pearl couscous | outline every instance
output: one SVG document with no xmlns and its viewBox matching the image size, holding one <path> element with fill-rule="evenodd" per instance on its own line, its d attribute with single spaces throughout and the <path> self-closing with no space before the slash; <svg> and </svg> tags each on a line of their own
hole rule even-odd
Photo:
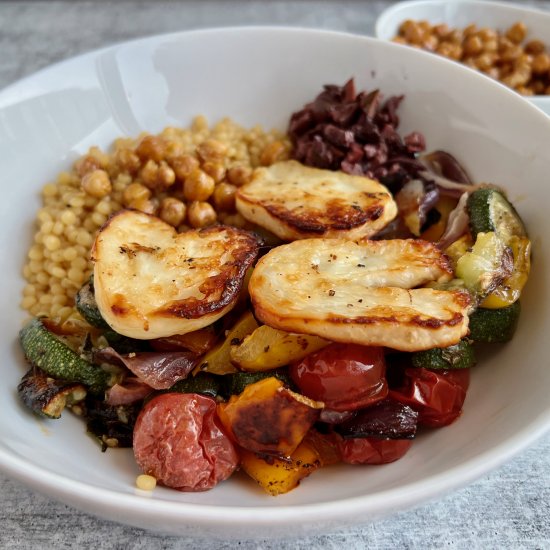
<svg viewBox="0 0 550 550">
<path fill-rule="evenodd" d="M 94 147 L 75 162 L 71 170 L 60 174 L 55 182 L 47 183 L 42 189 L 43 204 L 36 217 L 36 231 L 23 270 L 25 284 L 21 305 L 30 315 L 51 317 L 61 325 L 79 325 L 82 320 L 74 305 L 74 296 L 91 275 L 90 251 L 96 233 L 112 214 L 123 208 L 132 208 L 155 215 L 181 231 L 207 226 L 218 222 L 243 227 L 247 222 L 235 211 L 235 190 L 248 181 L 254 168 L 287 158 L 290 150 L 290 143 L 284 134 L 274 131 L 266 132 L 260 127 L 246 129 L 227 118 L 210 128 L 204 117 L 198 116 L 187 130 L 168 126 L 159 135 L 143 134 L 134 139 L 122 138 L 116 140 L 110 153 Z"/>
</svg>

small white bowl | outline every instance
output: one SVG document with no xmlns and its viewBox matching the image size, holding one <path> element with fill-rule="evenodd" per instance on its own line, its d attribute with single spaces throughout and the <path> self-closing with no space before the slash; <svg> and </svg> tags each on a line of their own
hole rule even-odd
<svg viewBox="0 0 550 550">
<path fill-rule="evenodd" d="M 516 22 L 521 21 L 527 26 L 529 37 L 543 40 L 550 48 L 550 12 L 527 7 L 520 4 L 474 0 L 412 0 L 397 3 L 383 12 L 377 20 L 375 28 L 375 36 L 384 40 L 390 40 L 398 34 L 399 26 L 407 19 L 428 21 L 433 24 L 446 23 L 451 27 L 462 28 L 473 23 L 479 26 L 485 26 L 503 31 Z M 540 95 L 525 98 L 550 116 L 550 95 Z"/>
</svg>

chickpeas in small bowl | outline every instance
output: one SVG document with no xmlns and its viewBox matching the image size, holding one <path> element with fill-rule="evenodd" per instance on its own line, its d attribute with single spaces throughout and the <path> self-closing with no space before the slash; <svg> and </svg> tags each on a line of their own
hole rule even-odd
<svg viewBox="0 0 550 550">
<path fill-rule="evenodd" d="M 375 32 L 378 38 L 423 49 L 443 56 L 466 65 L 495 79 L 524 96 L 550 116 L 550 11 L 544 11 L 516 4 L 475 0 L 412 0 L 398 3 L 383 12 L 377 20 Z"/>
</svg>

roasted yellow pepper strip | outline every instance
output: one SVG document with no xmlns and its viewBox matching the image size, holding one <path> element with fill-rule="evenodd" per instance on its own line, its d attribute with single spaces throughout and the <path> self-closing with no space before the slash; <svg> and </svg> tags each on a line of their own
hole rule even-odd
<svg viewBox="0 0 550 550">
<path fill-rule="evenodd" d="M 195 369 L 194 374 L 203 371 L 219 375 L 230 374 L 239 370 L 232 364 L 230 355 L 232 342 L 240 341 L 255 330 L 259 326 L 251 312 L 247 311 L 240 317 L 232 328 L 228 331 L 224 340 L 215 346 L 204 355 L 199 363 L 199 366 Z"/>
<path fill-rule="evenodd" d="M 285 493 L 295 488 L 299 482 L 321 466 L 321 461 L 315 448 L 308 441 L 303 441 L 291 455 L 288 459 L 282 460 L 277 458 L 263 457 L 253 452 L 245 450 L 240 450 L 240 467 L 268 493 L 273 496 Z"/>
<path fill-rule="evenodd" d="M 264 371 L 277 368 L 299 360 L 331 343 L 317 336 L 290 333 L 263 325 L 258 328 L 251 334 L 246 337 L 240 345 L 231 347 L 231 361 L 239 365 L 241 369 L 248 371 Z"/>
</svg>

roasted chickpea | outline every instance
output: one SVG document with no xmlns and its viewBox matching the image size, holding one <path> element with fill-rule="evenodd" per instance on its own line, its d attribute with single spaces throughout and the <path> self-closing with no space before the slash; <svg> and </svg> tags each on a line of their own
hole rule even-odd
<svg viewBox="0 0 550 550">
<path fill-rule="evenodd" d="M 130 202 L 127 206 L 145 213 L 153 215 L 156 213 L 158 206 L 158 202 L 154 199 L 137 199 Z"/>
<path fill-rule="evenodd" d="M 545 45 L 541 40 L 533 39 L 535 40 L 531 40 L 526 43 L 524 48 L 525 52 L 534 55 L 536 55 L 544 52 L 546 48 L 545 49 Z"/>
<path fill-rule="evenodd" d="M 247 166 L 237 165 L 230 168 L 227 173 L 227 178 L 230 183 L 238 187 L 243 185 L 249 182 L 251 178 L 252 174 L 252 170 Z"/>
<path fill-rule="evenodd" d="M 197 147 L 197 153 L 203 161 L 218 161 L 222 159 L 227 153 L 227 146 L 223 143 L 217 140 L 213 139 L 208 139 L 203 142 Z"/>
<path fill-rule="evenodd" d="M 182 143 L 178 141 L 171 140 L 167 140 L 165 143 L 164 159 L 171 163 L 176 159 L 184 155 L 184 148 Z"/>
<path fill-rule="evenodd" d="M 112 188 L 111 182 L 109 176 L 106 171 L 99 169 L 94 170 L 94 171 L 86 173 L 81 180 L 82 189 L 89 195 L 96 198 L 103 198 L 111 192 Z"/>
<path fill-rule="evenodd" d="M 486 27 L 484 27 L 480 29 L 479 28 L 478 35 L 484 43 L 491 41 L 496 41 L 498 37 L 498 33 L 493 29 Z"/>
<path fill-rule="evenodd" d="M 441 42 L 436 48 L 436 53 L 437 53 L 442 56 L 447 57 L 451 57 L 451 56 L 453 49 L 453 44 L 452 44 L 448 42 Z"/>
<path fill-rule="evenodd" d="M 148 200 L 151 196 L 151 191 L 145 186 L 140 183 L 132 183 L 125 188 L 123 192 L 123 202 L 125 206 L 130 206 L 130 204 L 139 201 Z"/>
<path fill-rule="evenodd" d="M 220 213 L 220 219 L 224 224 L 239 228 L 245 228 L 248 222 L 240 213 Z"/>
<path fill-rule="evenodd" d="M 523 68 L 521 70 L 517 69 L 502 79 L 502 82 L 508 86 L 515 89 L 526 85 L 529 80 L 531 75 L 531 71 L 527 69 Z"/>
<path fill-rule="evenodd" d="M 516 44 L 520 44 L 526 37 L 527 31 L 526 25 L 522 22 L 516 22 L 505 32 L 505 36 L 510 40 Z"/>
<path fill-rule="evenodd" d="M 150 158 L 140 172 L 140 178 L 145 185 L 153 190 L 160 189 L 164 189 L 169 187 L 174 183 L 176 178 L 173 169 L 164 161 L 158 163 L 151 159 Z"/>
<path fill-rule="evenodd" d="M 454 60 L 459 60 L 462 58 L 463 52 L 462 46 L 459 44 L 452 44 L 451 47 L 449 57 Z"/>
<path fill-rule="evenodd" d="M 533 59 L 531 67 L 533 73 L 539 75 L 544 74 L 550 71 L 550 55 L 544 52 L 536 55 Z"/>
<path fill-rule="evenodd" d="M 206 201 L 213 193 L 215 186 L 215 182 L 213 178 L 201 169 L 198 168 L 193 170 L 184 181 L 183 192 L 185 199 L 189 201 Z"/>
<path fill-rule="evenodd" d="M 209 175 L 214 179 L 215 183 L 221 182 L 224 178 L 226 174 L 226 169 L 223 163 L 219 162 L 211 161 L 207 161 L 202 164 L 202 169 Z"/>
<path fill-rule="evenodd" d="M 479 54 L 483 49 L 483 43 L 480 37 L 474 34 L 467 37 L 464 43 L 463 48 L 464 55 L 469 56 L 475 56 Z"/>
<path fill-rule="evenodd" d="M 199 168 L 200 164 L 197 158 L 191 155 L 182 155 L 172 160 L 171 164 L 176 176 L 180 181 L 184 181 L 195 169 Z"/>
<path fill-rule="evenodd" d="M 439 24 L 434 26 L 432 30 L 434 34 L 438 39 L 442 39 L 443 38 L 448 34 L 450 30 L 448 26 L 449 25 L 442 23 L 444 24 Z"/>
<path fill-rule="evenodd" d="M 452 44 L 460 44 L 462 41 L 463 37 L 463 33 L 458 29 L 452 29 L 449 33 L 445 38 L 446 41 Z"/>
<path fill-rule="evenodd" d="M 173 197 L 166 197 L 161 201 L 159 209 L 159 217 L 167 223 L 175 227 L 180 226 L 185 218 L 187 208 L 183 202 Z"/>
<path fill-rule="evenodd" d="M 266 145 L 260 156 L 260 163 L 265 166 L 268 166 L 278 161 L 283 160 L 286 155 L 286 149 L 284 144 L 280 141 L 275 141 Z"/>
<path fill-rule="evenodd" d="M 237 187 L 229 183 L 222 182 L 216 186 L 213 195 L 213 201 L 216 208 L 221 211 L 232 212 L 235 208 L 235 195 Z"/>
<path fill-rule="evenodd" d="M 424 49 L 428 51 L 434 51 L 439 43 L 439 42 L 436 36 L 431 34 L 426 34 L 421 44 Z"/>
<path fill-rule="evenodd" d="M 500 60 L 504 62 L 509 61 L 513 61 L 520 58 L 523 52 L 522 48 L 516 44 L 512 46 L 502 50 L 500 54 Z"/>
<path fill-rule="evenodd" d="M 463 36 L 466 38 L 476 35 L 478 31 L 477 25 L 475 24 L 470 24 L 463 29 Z"/>
<path fill-rule="evenodd" d="M 215 210 L 209 203 L 201 201 L 194 201 L 189 206 L 187 210 L 187 220 L 190 226 L 194 228 L 202 228 L 213 224 L 216 222 L 217 216 Z"/>
<path fill-rule="evenodd" d="M 161 161 L 160 165 L 158 169 L 157 178 L 158 183 L 161 187 L 165 188 L 169 187 L 175 183 L 176 176 L 174 171 L 165 161 Z"/>
<path fill-rule="evenodd" d="M 499 42 L 495 39 L 492 39 L 488 40 L 482 40 L 482 44 L 483 44 L 482 48 L 484 52 L 490 53 L 494 53 L 498 51 L 499 47 Z"/>
<path fill-rule="evenodd" d="M 496 59 L 496 55 L 489 53 L 484 53 L 474 58 L 474 62 L 477 68 L 481 70 L 486 70 L 490 69 L 493 65 Z"/>
<path fill-rule="evenodd" d="M 126 148 L 121 148 L 116 150 L 114 157 L 115 157 L 115 162 L 121 171 L 124 171 L 134 175 L 139 170 L 141 163 L 139 158 L 135 152 L 130 149 Z"/>
<path fill-rule="evenodd" d="M 403 35 L 407 41 L 411 44 L 416 45 L 420 45 L 424 36 L 424 32 L 420 26 L 416 21 L 408 20 L 403 23 L 402 27 L 402 31 Z"/>
<path fill-rule="evenodd" d="M 164 158 L 165 150 L 165 142 L 160 136 L 145 135 L 138 144 L 135 151 L 141 160 L 146 160 L 150 159 L 159 163 Z"/>
<path fill-rule="evenodd" d="M 75 162 L 74 168 L 77 175 L 81 178 L 87 174 L 96 170 L 104 168 L 103 167 L 99 159 L 91 155 L 87 155 L 82 157 Z"/>
</svg>

